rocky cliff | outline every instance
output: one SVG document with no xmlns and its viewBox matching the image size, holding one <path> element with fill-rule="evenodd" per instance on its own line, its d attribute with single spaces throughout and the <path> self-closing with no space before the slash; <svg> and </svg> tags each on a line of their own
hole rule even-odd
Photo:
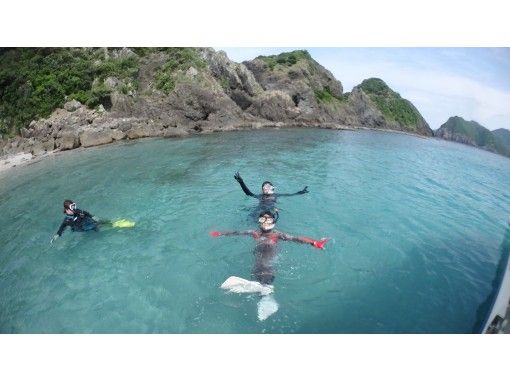
<svg viewBox="0 0 510 380">
<path fill-rule="evenodd" d="M 510 156 L 510 149 L 508 149 L 500 139 L 497 134 L 493 134 L 492 132 L 475 121 L 467 121 L 458 116 L 451 117 L 434 132 L 434 136 L 444 139 L 477 147 L 485 150 L 504 155 Z"/>
<path fill-rule="evenodd" d="M 172 48 L 88 49 L 3 49 L 0 53 L 0 130 L 4 137 L 0 141 L 0 153 L 30 152 L 36 156 L 52 150 L 63 150 L 109 143 L 116 140 L 155 136 L 167 137 L 226 130 L 280 126 L 364 127 L 398 130 L 430 136 L 432 132 L 415 107 L 390 89 L 382 80 L 373 78 L 365 81 L 348 94 L 344 94 L 342 84 L 325 68 L 319 64 L 305 51 L 296 51 L 240 63 L 231 62 L 225 53 L 208 48 Z"/>
</svg>

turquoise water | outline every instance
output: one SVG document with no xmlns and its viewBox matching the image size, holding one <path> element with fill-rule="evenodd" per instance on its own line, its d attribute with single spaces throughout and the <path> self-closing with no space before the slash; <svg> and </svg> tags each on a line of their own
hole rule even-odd
<svg viewBox="0 0 510 380">
<path fill-rule="evenodd" d="M 235 132 L 182 139 L 152 139 L 71 152 L 2 174 L 0 182 L 0 333 L 456 333 L 467 333 L 479 330 L 492 301 L 498 265 L 508 253 L 510 204 L 510 159 L 458 144 L 391 133 L 306 129 Z M 231 274 L 249 279 L 253 263 L 254 240 L 247 237 L 209 237 L 210 230 L 241 230 L 255 227 L 248 215 L 257 206 L 257 200 L 245 196 L 232 176 L 238 169 L 251 190 L 258 193 L 262 182 L 270 179 L 280 192 L 296 192 L 308 184 L 310 193 L 278 200 L 281 213 L 277 229 L 292 234 L 332 238 L 323 252 L 307 245 L 281 241 L 275 264 L 275 298 L 280 306 L 279 311 L 261 323 L 257 318 L 258 295 L 228 294 L 218 287 Z M 73 233 L 68 229 L 52 247 L 49 242 L 62 220 L 61 201 L 70 197 L 82 208 L 101 218 L 127 218 L 138 222 L 134 229 L 106 229 L 99 232 Z"/>
</svg>

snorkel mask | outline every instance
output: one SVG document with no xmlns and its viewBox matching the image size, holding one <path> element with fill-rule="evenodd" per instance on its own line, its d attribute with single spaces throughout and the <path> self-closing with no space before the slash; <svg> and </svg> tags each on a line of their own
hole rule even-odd
<svg viewBox="0 0 510 380">
<path fill-rule="evenodd" d="M 274 193 L 274 187 L 271 182 L 267 181 L 265 181 L 262 185 L 262 190 L 263 194 L 265 194 L 270 195 Z"/>
<path fill-rule="evenodd" d="M 269 211 L 266 211 L 261 213 L 260 212 L 258 220 L 260 224 L 261 229 L 265 231 L 269 231 L 273 229 L 278 219 L 278 212 L 276 212 L 276 215 Z"/>
<path fill-rule="evenodd" d="M 64 204 L 64 213 L 66 213 L 66 210 L 69 210 L 73 212 L 76 210 L 76 203 L 71 200 L 65 200 L 63 206 Z"/>
</svg>

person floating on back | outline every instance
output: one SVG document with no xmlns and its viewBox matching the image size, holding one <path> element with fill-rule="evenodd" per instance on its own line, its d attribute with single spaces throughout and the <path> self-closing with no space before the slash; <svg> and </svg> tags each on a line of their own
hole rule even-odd
<svg viewBox="0 0 510 380">
<path fill-rule="evenodd" d="M 239 184 L 246 195 L 259 199 L 259 210 L 274 210 L 276 203 L 278 197 L 287 196 L 291 196 L 300 195 L 308 193 L 308 186 L 306 186 L 301 190 L 295 193 L 274 193 L 274 187 L 271 182 L 267 181 L 262 183 L 262 194 L 257 195 L 250 191 L 250 190 L 246 185 L 238 172 L 236 172 L 234 177 Z"/>
<path fill-rule="evenodd" d="M 62 235 L 66 227 L 71 227 L 72 232 L 81 232 L 95 230 L 93 231 L 98 231 L 99 225 L 106 225 L 108 224 L 112 226 L 121 228 L 126 227 L 133 227 L 136 223 L 123 219 L 115 221 L 101 220 L 95 217 L 87 211 L 76 208 L 76 203 L 71 200 L 64 200 L 64 211 L 65 217 L 56 234 L 52 238 L 50 242 L 52 243 Z"/>
<path fill-rule="evenodd" d="M 278 231 L 274 230 L 277 218 L 271 211 L 264 211 L 260 213 L 258 221 L 260 226 L 260 230 L 233 231 L 229 232 L 211 231 L 210 235 L 214 237 L 227 236 L 252 236 L 256 241 L 256 246 L 254 250 L 255 258 L 255 263 L 252 274 L 256 281 L 251 281 L 233 276 L 228 278 L 221 286 L 221 288 L 237 293 L 260 293 L 262 297 L 258 304 L 258 316 L 259 320 L 264 320 L 278 310 L 278 305 L 271 295 L 274 289 L 272 285 L 274 278 L 272 263 L 277 253 L 277 242 L 280 240 L 290 241 L 300 243 L 309 244 L 318 249 L 323 249 L 329 239 L 325 238 L 318 240 L 302 236 L 294 236 Z"/>
</svg>

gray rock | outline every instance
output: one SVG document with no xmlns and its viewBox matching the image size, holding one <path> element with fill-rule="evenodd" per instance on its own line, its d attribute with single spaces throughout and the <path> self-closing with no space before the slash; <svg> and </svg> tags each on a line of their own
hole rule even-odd
<svg viewBox="0 0 510 380">
<path fill-rule="evenodd" d="M 52 138 L 48 138 L 47 140 L 43 141 L 42 142 L 43 147 L 45 151 L 53 151 L 55 148 L 55 140 Z"/>
<path fill-rule="evenodd" d="M 126 134 L 122 131 L 117 129 L 112 129 L 110 133 L 113 140 L 121 140 L 125 138 L 126 138 Z"/>
<path fill-rule="evenodd" d="M 21 136 L 25 138 L 30 138 L 32 133 L 32 130 L 30 129 L 24 128 L 23 127 L 20 131 Z"/>
<path fill-rule="evenodd" d="M 166 128 L 163 133 L 163 137 L 184 137 L 189 135 L 189 132 L 183 128 Z"/>
<path fill-rule="evenodd" d="M 28 138 L 20 140 L 18 147 L 18 149 L 20 149 L 25 153 L 30 153 L 32 149 L 33 146 L 36 142 L 35 138 Z"/>
<path fill-rule="evenodd" d="M 125 133 L 126 132 L 132 128 L 136 128 L 142 125 L 143 124 L 138 121 L 125 121 L 121 123 L 119 123 L 115 128 Z"/>
<path fill-rule="evenodd" d="M 46 150 L 43 144 L 44 143 L 37 141 L 31 148 L 30 154 L 31 153 L 35 156 L 39 156 L 46 153 Z"/>
<path fill-rule="evenodd" d="M 368 96 L 359 88 L 354 88 L 349 97 L 347 106 L 350 118 L 348 118 L 348 123 L 352 125 L 364 126 L 371 128 L 383 128 L 386 126 L 386 122 L 382 114 L 372 103 Z"/>
<path fill-rule="evenodd" d="M 108 89 L 113 90 L 115 90 L 121 83 L 122 82 L 118 79 L 113 77 L 108 77 L 104 80 L 104 84 Z"/>
<path fill-rule="evenodd" d="M 110 130 L 106 131 L 100 130 L 86 130 L 80 134 L 80 140 L 81 146 L 86 147 L 108 144 L 112 142 L 113 138 Z"/>
<path fill-rule="evenodd" d="M 296 118 L 300 113 L 299 109 L 296 107 L 288 93 L 276 90 L 270 90 L 272 91 L 267 91 L 261 96 L 254 98 L 253 104 L 248 108 L 248 112 L 258 115 L 268 120 L 274 121 L 278 121 Z"/>
<path fill-rule="evenodd" d="M 144 137 L 152 137 L 163 136 L 163 131 L 159 128 L 149 125 L 144 126 L 134 127 L 133 127 L 126 132 L 126 136 L 130 139 L 136 139 Z"/>
<path fill-rule="evenodd" d="M 191 66 L 187 71 L 185 75 L 190 78 L 194 78 L 198 73 L 197 69 Z"/>
<path fill-rule="evenodd" d="M 227 93 L 231 90 L 240 90 L 247 93 L 250 97 L 263 92 L 261 85 L 257 81 L 252 72 L 243 64 L 236 63 L 229 60 L 225 52 L 222 51 L 216 52 L 212 49 L 204 49 L 202 53 L 204 58 L 208 63 L 213 76 L 221 83 Z"/>
<path fill-rule="evenodd" d="M 73 112 L 84 106 L 78 101 L 76 100 L 72 100 L 67 102 L 64 104 L 64 109 L 69 112 Z"/>
<path fill-rule="evenodd" d="M 56 139 L 55 144 L 58 149 L 63 150 L 67 150 L 74 149 L 80 146 L 80 142 L 79 131 L 77 130 L 66 130 L 61 133 L 60 137 Z"/>
<path fill-rule="evenodd" d="M 261 108 L 258 103 L 264 103 L 264 99 L 252 101 L 255 106 L 246 110 L 255 116 L 265 117 L 270 109 L 270 114 L 285 118 L 279 121 L 287 122 L 299 120 L 306 123 L 330 122 L 340 118 L 343 111 L 339 106 L 320 102 L 316 92 L 322 92 L 326 91 L 339 98 L 342 94 L 343 88 L 340 82 L 336 80 L 330 72 L 320 65 L 310 57 L 301 58 L 291 65 L 279 64 L 274 67 L 270 66 L 262 59 L 257 58 L 251 61 L 243 62 L 245 66 L 249 69 L 265 91 L 262 97 L 269 91 L 280 91 L 286 93 L 292 101 L 296 110 L 289 112 L 291 110 L 285 102 L 278 105 L 267 105 Z M 279 106 L 287 107 L 287 110 L 276 111 Z"/>
</svg>

